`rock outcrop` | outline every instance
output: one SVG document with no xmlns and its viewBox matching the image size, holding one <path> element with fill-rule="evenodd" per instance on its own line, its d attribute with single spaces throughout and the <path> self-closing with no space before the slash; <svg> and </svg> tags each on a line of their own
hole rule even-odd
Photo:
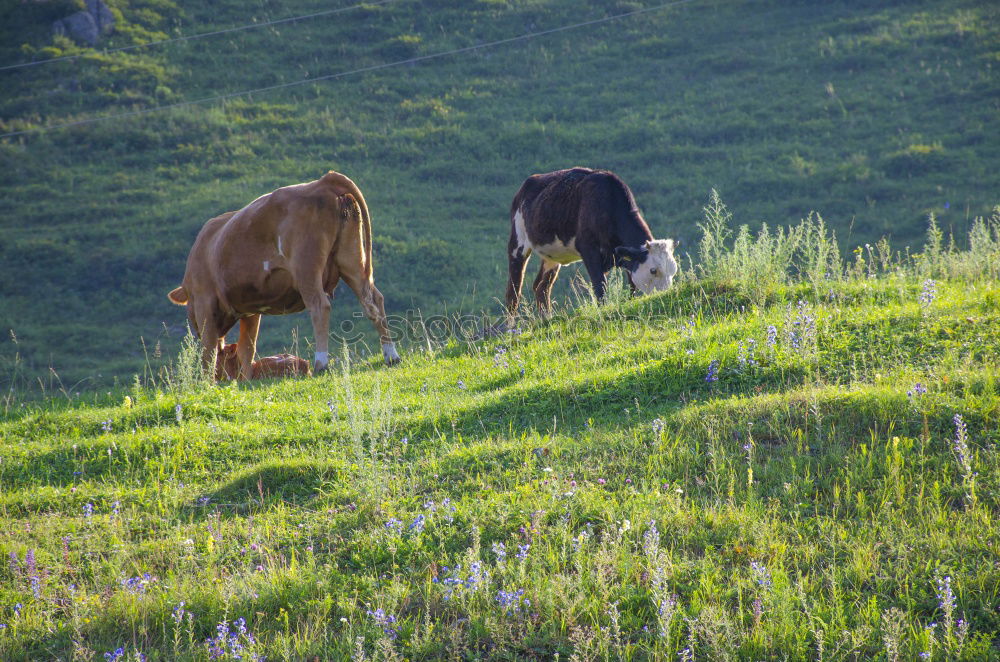
<svg viewBox="0 0 1000 662">
<path fill-rule="evenodd" d="M 86 8 L 53 23 L 53 32 L 58 35 L 65 35 L 80 43 L 90 46 L 96 46 L 102 36 L 113 32 L 115 20 L 113 14 L 103 0 L 86 0 Z"/>
</svg>

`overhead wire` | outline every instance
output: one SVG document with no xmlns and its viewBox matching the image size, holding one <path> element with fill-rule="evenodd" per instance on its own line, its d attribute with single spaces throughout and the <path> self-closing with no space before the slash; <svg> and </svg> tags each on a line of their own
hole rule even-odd
<svg viewBox="0 0 1000 662">
<path fill-rule="evenodd" d="M 60 129 L 106 121 L 127 118 L 200 104 L 213 102 L 331 80 L 445 57 L 527 40 L 566 31 L 600 24 L 691 3 L 696 0 L 675 0 L 652 7 L 642 8 L 626 12 L 501 39 L 395 61 L 373 65 L 305 79 L 185 101 L 67 122 L 57 123 L 12 132 L 0 133 L 0 138 L 5 138 Z"/>
<path fill-rule="evenodd" d="M 281 24 L 300 21 L 342 13 L 366 6 L 374 6 L 386 4 L 398 0 L 375 0 L 375 1 L 358 4 L 350 6 L 256 23 L 251 23 L 218 30 L 148 42 L 98 51 L 94 53 L 82 53 L 8 65 L 0 66 L 0 71 L 12 70 L 60 61 L 72 60 L 93 55 L 103 55 L 172 43 L 198 39 L 271 26 Z"/>
</svg>

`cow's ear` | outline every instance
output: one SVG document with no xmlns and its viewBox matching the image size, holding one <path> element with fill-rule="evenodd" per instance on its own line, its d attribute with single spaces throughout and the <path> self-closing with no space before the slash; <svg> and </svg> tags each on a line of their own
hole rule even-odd
<svg viewBox="0 0 1000 662">
<path fill-rule="evenodd" d="M 644 249 L 624 246 L 619 246 L 614 249 L 615 261 L 615 265 L 626 268 L 630 270 L 634 270 L 648 252 Z"/>
</svg>

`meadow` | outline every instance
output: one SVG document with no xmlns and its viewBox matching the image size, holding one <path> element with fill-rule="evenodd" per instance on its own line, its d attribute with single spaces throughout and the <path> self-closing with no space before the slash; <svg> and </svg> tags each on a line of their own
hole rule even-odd
<svg viewBox="0 0 1000 662">
<path fill-rule="evenodd" d="M 950 239 L 931 218 L 922 250 L 895 250 L 885 240 L 842 259 L 828 228 L 815 215 L 790 228 L 753 230 L 736 222 L 715 194 L 702 215 L 694 260 L 668 292 L 632 299 L 618 280 L 605 305 L 596 306 L 578 281 L 551 320 L 537 320 L 526 310 L 516 333 L 480 340 L 459 331 L 415 337 L 402 365 L 391 369 L 347 346 L 333 371 L 315 378 L 212 385 L 202 379 L 191 339 L 162 371 L 137 375 L 131 387 L 25 403 L 9 397 L 0 416 L 0 656 L 3 660 L 525 660 L 1000 660 L 1000 448 L 1000 211 L 974 222 L 968 239 Z"/>
<path fill-rule="evenodd" d="M 966 238 L 973 219 L 991 214 L 1000 167 L 997 62 L 1000 57 L 1000 9 L 980 0 L 828 0 L 699 0 L 677 3 L 625 0 L 583 6 L 571 0 L 386 0 L 359 5 L 318 0 L 248 1 L 108 0 L 118 20 L 115 33 L 94 50 L 51 35 L 49 23 L 81 3 L 77 0 L 0 2 L 0 235 L 0 388 L 38 396 L 84 393 L 127 383 L 148 364 L 155 370 L 173 360 L 184 335 L 185 315 L 164 297 L 180 281 L 187 252 L 203 221 L 286 184 L 308 181 L 333 168 L 357 180 L 372 208 L 377 280 L 391 314 L 495 314 L 505 283 L 509 203 L 526 175 L 576 165 L 611 168 L 628 182 L 655 234 L 695 246 L 702 209 L 714 188 L 751 228 L 795 224 L 815 209 L 847 252 L 888 236 L 895 246 L 919 245 L 931 211 L 944 229 Z M 265 320 L 261 337 L 267 354 L 294 347 L 296 328 L 305 352 L 309 326 L 301 316 Z M 359 309 L 349 294 L 333 306 L 340 321 L 354 322 Z"/>
</svg>

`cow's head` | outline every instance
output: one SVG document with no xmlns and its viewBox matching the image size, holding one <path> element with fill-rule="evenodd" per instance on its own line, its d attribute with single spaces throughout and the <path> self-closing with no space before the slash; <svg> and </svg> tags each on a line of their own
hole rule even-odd
<svg viewBox="0 0 1000 662">
<path fill-rule="evenodd" d="M 237 343 L 221 344 L 216 357 L 216 380 L 232 380 L 238 378 L 240 370 L 239 360 L 237 354 Z"/>
<path fill-rule="evenodd" d="M 641 247 L 618 246 L 615 250 L 615 264 L 626 269 L 632 284 L 644 294 L 666 289 L 671 285 L 678 268 L 673 252 L 678 243 L 671 239 L 646 241 Z"/>
</svg>

